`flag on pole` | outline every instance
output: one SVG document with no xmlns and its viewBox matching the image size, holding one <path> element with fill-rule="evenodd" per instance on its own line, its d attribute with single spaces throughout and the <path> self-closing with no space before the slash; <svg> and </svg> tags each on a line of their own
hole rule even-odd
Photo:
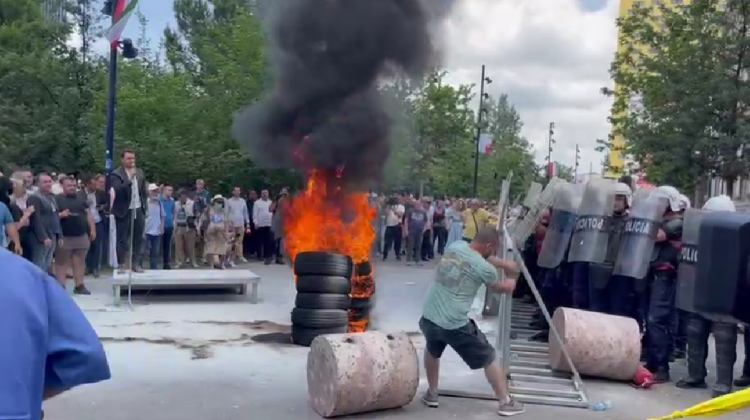
<svg viewBox="0 0 750 420">
<path fill-rule="evenodd" d="M 549 162 L 547 166 L 547 176 L 550 178 L 556 177 L 558 174 L 558 167 L 557 162 Z"/>
<path fill-rule="evenodd" d="M 106 37 L 110 44 L 114 44 L 119 41 L 130 18 L 134 14 L 139 0 L 113 0 L 114 7 L 112 24 L 106 33 Z"/>
<path fill-rule="evenodd" d="M 479 149 L 481 153 L 489 155 L 493 152 L 493 134 L 484 133 L 480 134 L 479 141 Z"/>
</svg>

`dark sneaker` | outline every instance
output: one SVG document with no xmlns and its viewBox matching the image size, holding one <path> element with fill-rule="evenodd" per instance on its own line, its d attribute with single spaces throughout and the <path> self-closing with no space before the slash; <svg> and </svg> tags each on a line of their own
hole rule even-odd
<svg viewBox="0 0 750 420">
<path fill-rule="evenodd" d="M 436 408 L 439 406 L 438 395 L 434 393 L 433 393 L 428 390 L 423 394 L 422 398 L 422 402 L 427 406 L 431 408 Z"/>
<path fill-rule="evenodd" d="M 508 417 L 524 413 L 525 412 L 525 408 L 523 404 L 519 402 L 512 398 L 511 397 L 507 403 L 500 404 L 498 411 L 498 415 L 505 417 Z"/>
<path fill-rule="evenodd" d="M 675 387 L 683 389 L 697 389 L 695 388 L 703 389 L 707 389 L 707 384 L 705 380 L 692 378 L 690 377 L 686 377 L 676 382 Z"/>
<path fill-rule="evenodd" d="M 734 386 L 741 387 L 746 387 L 750 386 L 750 375 L 742 375 L 742 376 L 734 381 Z"/>
<path fill-rule="evenodd" d="M 81 286 L 76 286 L 73 291 L 74 294 L 81 295 L 91 295 L 91 292 L 83 285 L 79 285 Z"/>
</svg>

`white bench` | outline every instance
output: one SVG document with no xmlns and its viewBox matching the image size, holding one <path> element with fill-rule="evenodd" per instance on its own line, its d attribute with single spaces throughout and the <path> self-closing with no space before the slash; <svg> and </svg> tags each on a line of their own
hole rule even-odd
<svg viewBox="0 0 750 420">
<path fill-rule="evenodd" d="M 111 280 L 113 289 L 114 304 L 119 305 L 122 288 L 132 287 L 134 289 L 152 288 L 157 289 L 225 287 L 235 286 L 240 288 L 240 294 L 247 295 L 250 286 L 250 303 L 258 303 L 258 286 L 260 282 L 260 276 L 249 270 L 239 269 L 216 270 L 212 269 L 176 269 L 172 270 L 150 270 L 140 273 L 114 273 Z"/>
</svg>

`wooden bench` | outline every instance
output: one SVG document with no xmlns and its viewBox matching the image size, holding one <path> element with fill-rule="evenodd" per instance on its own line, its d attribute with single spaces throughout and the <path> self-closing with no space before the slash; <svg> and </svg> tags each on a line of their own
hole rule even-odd
<svg viewBox="0 0 750 420">
<path fill-rule="evenodd" d="M 250 288 L 249 302 L 254 304 L 258 303 L 258 287 L 261 277 L 249 270 L 237 269 L 218 270 L 212 269 L 177 269 L 173 270 L 150 270 L 140 273 L 114 273 L 112 279 L 114 305 L 119 305 L 122 289 L 129 286 L 134 289 L 142 289 L 146 288 L 161 289 L 194 288 L 225 287 L 238 287 L 240 294 L 247 295 Z"/>
</svg>

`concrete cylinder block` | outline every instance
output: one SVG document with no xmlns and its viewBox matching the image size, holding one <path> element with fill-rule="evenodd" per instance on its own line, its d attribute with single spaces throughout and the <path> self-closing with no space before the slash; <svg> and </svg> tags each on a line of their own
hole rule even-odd
<svg viewBox="0 0 750 420">
<path fill-rule="evenodd" d="M 369 412 L 405 406 L 413 400 L 416 394 L 419 382 L 419 361 L 415 347 L 407 335 L 402 333 L 389 334 L 377 331 L 355 334 L 336 334 L 319 336 L 311 344 L 307 362 L 308 395 L 313 409 L 324 418 Z"/>
<path fill-rule="evenodd" d="M 553 316 L 553 324 L 562 337 L 563 344 L 570 355 L 573 364 L 582 375 L 619 380 L 632 380 L 640 365 L 641 345 L 641 337 L 637 322 L 630 318 L 561 307 L 556 310 Z M 549 362 L 552 369 L 569 373 L 571 370 L 557 341 L 550 333 L 549 344 Z"/>
</svg>

